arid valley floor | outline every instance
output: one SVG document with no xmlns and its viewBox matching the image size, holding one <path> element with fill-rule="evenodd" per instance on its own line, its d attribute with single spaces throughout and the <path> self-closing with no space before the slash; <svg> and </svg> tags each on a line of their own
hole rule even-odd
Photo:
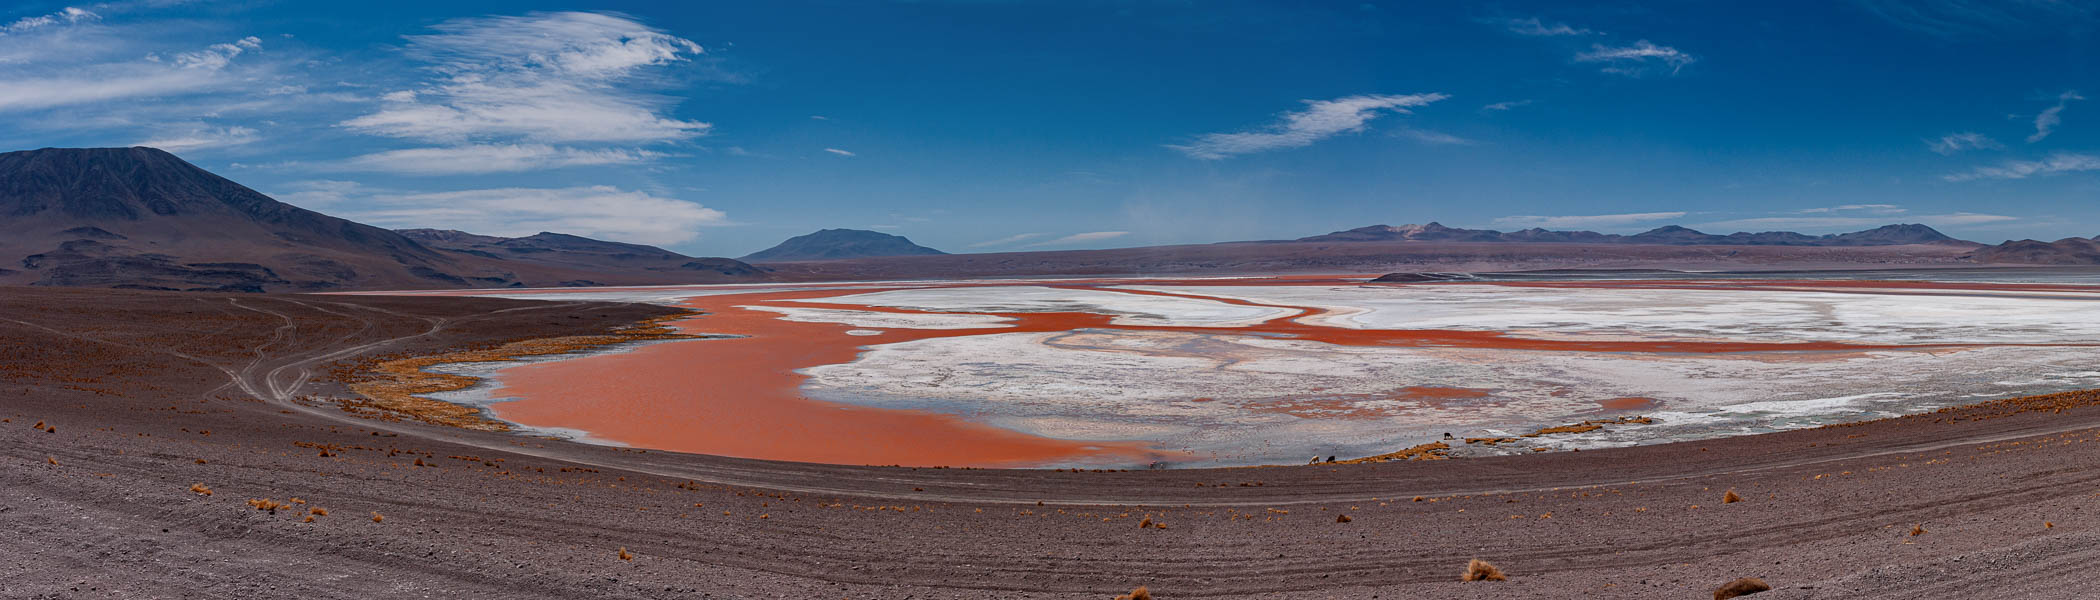
<svg viewBox="0 0 2100 600">
<path fill-rule="evenodd" d="M 1107 598 L 1144 584 L 1161 598 L 1480 598 L 1553 597 L 1698 598 L 1735 577 L 1760 576 L 1778 588 L 1758 598 L 2080 598 L 2080 569 L 2100 554 L 2100 393 L 2077 392 L 1996 402 L 1852 425 L 1632 447 L 1442 460 L 1250 468 L 1101 471 L 828 466 L 649 451 L 377 418 L 338 382 L 360 358 L 420 355 L 533 338 L 597 334 L 675 311 L 646 304 L 361 296 L 231 295 L 9 288 L 0 297 L 7 404 L 0 427 L 0 513 L 19 552 L 0 564 L 0 597 Z M 1491 560 L 1511 573 L 1510 581 L 1459 583 L 1457 574 L 1470 558 Z M 286 504 L 264 511 L 252 499 Z"/>
</svg>

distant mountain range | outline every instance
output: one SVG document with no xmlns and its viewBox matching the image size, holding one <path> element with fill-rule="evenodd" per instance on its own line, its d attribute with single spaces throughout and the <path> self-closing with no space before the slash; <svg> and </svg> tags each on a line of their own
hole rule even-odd
<svg viewBox="0 0 2100 600">
<path fill-rule="evenodd" d="M 548 234 L 510 240 L 455 232 L 403 234 L 288 205 L 153 148 L 47 149 L 0 153 L 0 279 L 0 283 L 189 290 L 288 291 L 723 282 L 762 279 L 758 269 L 727 259 L 696 259 L 653 248 Z"/>
<path fill-rule="evenodd" d="M 1928 226 L 1917 224 L 1896 224 L 1857 232 L 1816 236 L 1792 232 L 1735 233 L 1724 235 L 1709 234 L 1681 226 L 1671 225 L 1632 235 L 1606 234 L 1589 231 L 1557 231 L 1535 228 L 1509 232 L 1448 227 L 1432 222 L 1424 225 L 1376 225 L 1293 240 L 1299 242 L 1465 242 L 1642 244 L 1669 245 L 1814 246 L 1843 247 L 1931 244 L 1981 246 L 1977 243 L 1954 239 Z"/>
<path fill-rule="evenodd" d="M 1633 235 L 1535 229 L 1507 232 L 1446 227 L 1440 224 L 1365 227 L 1294 240 L 1100 250 L 949 255 L 893 234 L 832 228 L 796 237 L 744 258 L 764 267 L 730 259 L 692 257 L 651 246 L 612 242 L 550 232 L 513 238 L 431 229 L 386 230 L 285 204 L 154 148 L 50 149 L 0 153 L 0 285 L 62 285 L 184 290 L 286 291 L 673 284 L 825 279 L 1235 272 L 1370 272 L 1432 267 L 1437 271 L 1485 268 L 1643 268 L 1675 264 L 2100 264 L 2100 239 L 2024 240 L 1989 246 L 1954 239 L 1924 225 L 1891 225 L 1858 232 L 1816 236 L 1787 232 L 1712 234 L 1672 225 Z M 1726 246 L 1726 252 L 1713 252 L 1685 246 Z"/>
<path fill-rule="evenodd" d="M 816 232 L 791 238 L 773 247 L 741 257 L 740 260 L 752 262 L 789 262 L 896 256 L 941 255 L 947 253 L 931 248 L 917 245 L 905 237 L 873 231 L 849 229 L 825 229 Z"/>
<path fill-rule="evenodd" d="M 2100 235 L 2092 238 L 2067 238 L 2051 242 L 2032 240 L 2009 241 L 2003 244 L 1980 248 L 1969 256 L 1978 262 L 2050 265 L 2091 265 L 2100 264 Z"/>
</svg>

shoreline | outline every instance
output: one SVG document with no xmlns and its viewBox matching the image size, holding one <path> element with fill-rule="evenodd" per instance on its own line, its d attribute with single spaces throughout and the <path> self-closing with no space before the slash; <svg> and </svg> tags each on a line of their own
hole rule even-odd
<svg viewBox="0 0 2100 600">
<path fill-rule="evenodd" d="M 343 411 L 361 417 L 392 421 L 409 419 L 431 424 L 478 431 L 507 432 L 526 426 L 493 417 L 491 407 L 434 399 L 424 395 L 470 390 L 489 381 L 486 377 L 429 371 L 433 366 L 462 364 L 516 362 L 519 358 L 586 353 L 624 344 L 703 339 L 710 337 L 679 332 L 671 323 L 698 315 L 698 310 L 652 317 L 622 326 L 602 334 L 519 339 L 429 354 L 392 357 L 357 357 L 350 359 L 356 366 L 336 368 L 336 380 L 359 397 L 327 399 Z"/>
</svg>

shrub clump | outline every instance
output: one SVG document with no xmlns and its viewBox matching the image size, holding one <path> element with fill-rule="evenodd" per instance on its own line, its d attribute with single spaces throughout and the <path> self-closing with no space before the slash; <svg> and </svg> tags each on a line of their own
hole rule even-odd
<svg viewBox="0 0 2100 600">
<path fill-rule="evenodd" d="M 1495 565 L 1479 559 L 1471 559 L 1466 567 L 1461 580 L 1465 582 L 1484 581 L 1507 581 L 1507 575 Z"/>
<path fill-rule="evenodd" d="M 1114 600 L 1154 600 L 1146 586 L 1140 586 L 1129 592 L 1131 593 L 1116 596 Z"/>
<path fill-rule="evenodd" d="M 1713 594 L 1714 600 L 1725 600 L 1771 590 L 1771 586 L 1761 579 L 1754 577 L 1744 577 L 1730 582 L 1716 589 Z"/>
</svg>

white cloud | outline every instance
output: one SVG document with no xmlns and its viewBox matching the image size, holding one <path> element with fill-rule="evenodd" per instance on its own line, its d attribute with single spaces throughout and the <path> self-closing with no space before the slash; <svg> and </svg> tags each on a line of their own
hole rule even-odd
<svg viewBox="0 0 2100 600">
<path fill-rule="evenodd" d="M 2003 148 L 2002 144 L 1982 134 L 1971 132 L 1962 132 L 1945 135 L 1936 140 L 1927 141 L 1928 148 L 1932 151 L 1944 155 L 1952 155 L 1966 150 L 1977 149 L 1998 149 Z"/>
<path fill-rule="evenodd" d="M 1235 155 L 1306 146 L 1335 135 L 1360 131 L 1367 122 L 1384 112 L 1411 113 L 1408 108 L 1426 105 L 1449 97 L 1440 93 L 1402 95 L 1360 95 L 1320 101 L 1306 100 L 1307 110 L 1283 114 L 1280 121 L 1260 131 L 1205 134 L 1188 145 L 1166 145 L 1195 158 L 1210 160 L 1226 158 Z"/>
<path fill-rule="evenodd" d="M 383 172 L 430 175 L 441 174 L 477 174 L 526 171 L 567 167 L 642 163 L 661 157 L 662 153 L 633 149 L 583 149 L 537 144 L 478 144 L 461 146 L 402 149 L 366 154 L 344 160 L 338 165 L 342 170 Z"/>
<path fill-rule="evenodd" d="M 202 50 L 177 54 L 173 59 L 176 65 L 185 69 L 197 69 L 216 71 L 223 69 L 231 63 L 233 59 L 248 50 L 259 49 L 261 40 L 254 36 L 248 36 L 231 43 L 214 44 Z"/>
<path fill-rule="evenodd" d="M 1507 30 L 1520 35 L 1531 36 L 1571 36 L 1588 35 L 1596 33 L 1589 29 L 1572 27 L 1564 23 L 1545 24 L 1538 17 L 1519 19 L 1509 19 L 1503 22 Z"/>
<path fill-rule="evenodd" d="M 1597 62 L 1607 64 L 1601 69 L 1605 72 L 1626 75 L 1639 75 L 1647 71 L 1653 62 L 1667 66 L 1673 75 L 1685 66 L 1696 62 L 1696 58 L 1673 47 L 1656 45 L 1646 40 L 1638 40 L 1633 45 L 1616 47 L 1594 44 L 1591 51 L 1578 54 L 1574 59 L 1578 62 Z"/>
<path fill-rule="evenodd" d="M 1848 217 L 1844 216 L 1810 217 L 1770 217 L 1741 219 L 1701 224 L 1695 227 L 1702 230 L 1740 230 L 1745 231 L 1866 229 L 1890 224 L 1886 217 Z M 1943 214 L 1906 216 L 1902 220 L 1933 226 L 1958 226 L 2015 221 L 2018 217 L 1990 214 L 1959 212 Z"/>
<path fill-rule="evenodd" d="M 846 157 L 852 157 L 857 155 L 852 152 L 840 149 L 827 147 L 822 150 L 825 152 Z"/>
<path fill-rule="evenodd" d="M 1035 238 L 1045 235 L 1044 233 L 1022 233 L 1002 238 L 970 244 L 966 247 L 973 248 L 982 248 L 1008 245 Z"/>
<path fill-rule="evenodd" d="M 250 36 L 232 43 L 213 45 L 203 50 L 178 54 L 171 65 L 154 54 L 145 59 L 120 62 L 79 64 L 65 54 L 70 50 L 25 51 L 20 58 L 44 72 L 40 75 L 28 75 L 29 69 L 0 71 L 0 111 L 24 111 L 135 98 L 172 96 L 225 88 L 235 85 L 240 79 L 222 73 L 233 63 L 234 57 L 260 46 L 260 39 Z M 33 46 L 44 40 L 31 39 L 21 42 Z"/>
<path fill-rule="evenodd" d="M 200 124 L 187 129 L 165 133 L 155 137 L 134 143 L 133 145 L 153 147 L 172 152 L 206 148 L 217 148 L 247 144 L 260 139 L 257 131 L 251 128 L 238 126 L 216 127 L 205 126 Z"/>
<path fill-rule="evenodd" d="M 725 213 L 691 202 L 608 186 L 557 188 L 506 188 L 416 193 L 369 190 L 352 183 L 326 180 L 298 184 L 276 196 L 293 203 L 332 206 L 331 214 L 374 225 L 391 228 L 427 227 L 462 230 L 480 234 L 516 237 L 548 231 L 616 241 L 662 245 L 682 242 L 696 238 L 698 228 L 728 224 Z"/>
<path fill-rule="evenodd" d="M 1667 212 L 1633 213 L 1597 215 L 1547 216 L 1509 216 L 1496 219 L 1494 223 L 1501 226 L 1530 228 L 1535 227 L 1556 229 L 1567 228 L 1609 228 L 1639 223 L 1675 219 L 1686 216 L 1687 212 L 1673 211 Z"/>
<path fill-rule="evenodd" d="M 711 124 L 668 117 L 665 113 L 669 100 L 640 90 L 652 68 L 680 62 L 705 52 L 699 45 L 621 16 L 596 13 L 564 12 L 451 20 L 433 27 L 437 33 L 409 37 L 407 55 L 427 63 L 434 78 L 420 88 L 389 93 L 381 110 L 342 122 L 343 126 L 366 133 L 394 137 L 442 141 L 505 139 L 544 142 L 657 142 L 704 136 Z"/>
<path fill-rule="evenodd" d="M 1828 207 L 1824 207 L 1804 209 L 1796 212 L 1805 214 L 1852 213 L 1860 213 L 1886 215 L 1901 214 L 1909 211 L 1899 205 L 1885 204 L 1851 204 Z"/>
<path fill-rule="evenodd" d="M 1532 104 L 1533 100 L 1526 100 L 1496 102 L 1482 106 L 1483 111 L 1505 111 Z"/>
<path fill-rule="evenodd" d="M 1408 128 L 1395 131 L 1395 135 L 1412 139 L 1425 144 L 1434 145 L 1471 145 L 1476 143 L 1472 140 L 1445 133 L 1434 131 Z"/>
<path fill-rule="evenodd" d="M 2031 176 L 2100 170 L 2100 156 L 2074 153 L 2056 153 L 2042 160 L 2026 161 L 2014 160 L 2004 162 L 1996 166 L 1979 166 L 1967 172 L 1950 174 L 1943 176 L 1946 181 L 1957 182 L 1984 179 L 2024 179 Z"/>
<path fill-rule="evenodd" d="M 76 24 L 81 22 L 98 20 L 100 16 L 93 12 L 75 7 L 67 7 L 59 12 L 36 16 L 22 18 L 4 25 L 0 25 L 0 35 L 15 34 L 41 28 L 62 24 Z"/>
<path fill-rule="evenodd" d="M 1107 240 L 1128 235 L 1129 231 L 1103 231 L 1072 234 L 1059 238 L 1026 246 L 1031 248 L 1049 246 L 1068 245 Z"/>
<path fill-rule="evenodd" d="M 2050 135 L 2061 122 L 2061 114 L 2070 101 L 2086 99 L 2075 91 L 2066 91 L 2058 96 L 2056 104 L 2038 114 L 2034 120 L 2035 132 L 2027 138 L 2027 142 L 2032 143 L 2040 141 Z"/>
</svg>

